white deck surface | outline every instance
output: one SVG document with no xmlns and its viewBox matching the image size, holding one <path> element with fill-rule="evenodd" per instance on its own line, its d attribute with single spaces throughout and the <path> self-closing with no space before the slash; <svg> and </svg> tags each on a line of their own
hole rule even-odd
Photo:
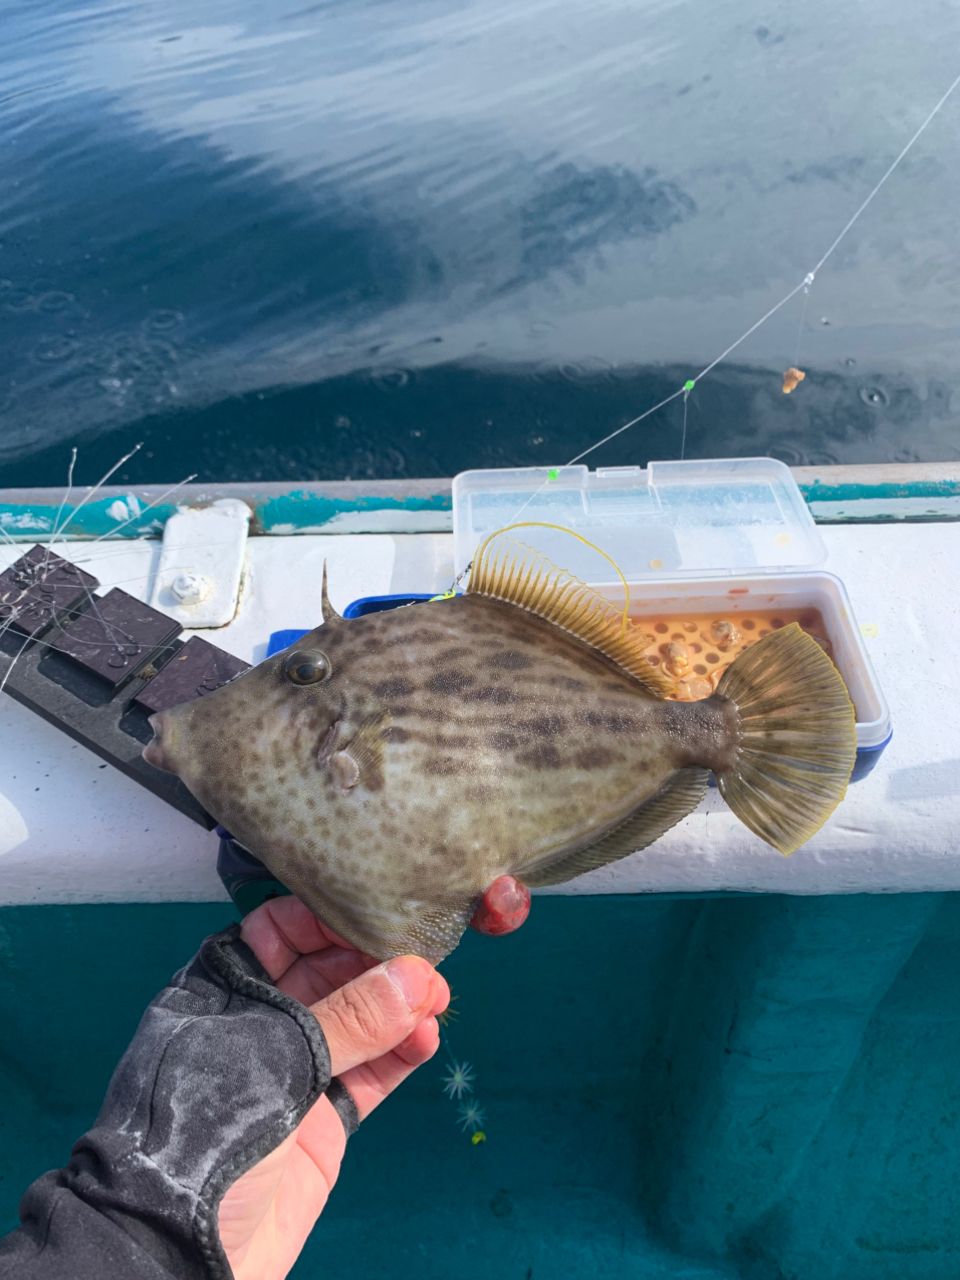
<svg viewBox="0 0 960 1280">
<path fill-rule="evenodd" d="M 818 837 L 788 860 L 746 831 L 712 791 L 701 808 L 651 848 L 550 892 L 585 893 L 740 891 L 826 893 L 960 890 L 960 523 L 823 527 L 830 555 L 826 568 L 844 579 L 892 715 L 895 736 L 871 776 L 853 785 L 844 803 Z M 217 840 L 4 695 L 0 700 L 0 904 L 225 899 L 215 869 Z M 449 584 L 452 541 L 446 534 L 252 538 L 248 547 L 249 579 L 236 621 L 207 638 L 249 661 L 261 658 L 271 630 L 317 624 L 321 562 L 329 560 L 333 604 L 342 607 L 361 595 L 442 589 Z M 145 599 L 160 543 L 72 544 L 65 553 L 76 560 L 96 555 L 92 568 L 105 588 L 117 584 Z M 0 569 L 16 559 L 20 551 L 0 546 Z"/>
</svg>

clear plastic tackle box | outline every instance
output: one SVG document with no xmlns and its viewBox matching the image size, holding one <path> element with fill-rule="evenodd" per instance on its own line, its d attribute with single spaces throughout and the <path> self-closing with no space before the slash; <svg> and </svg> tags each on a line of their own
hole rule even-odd
<svg viewBox="0 0 960 1280">
<path fill-rule="evenodd" d="M 848 687 L 856 711 L 858 750 L 855 778 L 868 772 L 891 737 L 890 716 L 842 580 L 822 568 L 828 556 L 825 544 L 789 468 L 773 458 L 754 458 L 653 462 L 646 467 L 588 468 L 584 466 L 467 471 L 453 481 L 454 560 L 457 574 L 465 568 L 484 539 L 498 529 L 521 522 L 524 526 L 508 536 L 532 547 L 616 601 L 623 601 L 623 584 L 607 561 L 590 547 L 559 530 L 536 526 L 541 520 L 581 534 L 615 561 L 629 585 L 631 615 L 640 622 L 645 618 L 713 616 L 736 622 L 754 615 L 811 611 L 822 619 L 830 651 Z"/>
<path fill-rule="evenodd" d="M 770 457 L 651 463 L 642 467 L 485 469 L 460 473 L 453 481 L 454 563 L 458 575 L 467 567 L 483 540 L 498 529 L 523 524 L 508 535 L 583 579 L 613 601 L 623 601 L 623 583 L 603 556 L 562 530 L 571 530 L 603 550 L 618 565 L 629 587 L 633 620 L 715 618 L 750 627 L 756 617 L 810 613 L 822 624 L 831 654 L 847 685 L 856 710 L 858 754 L 853 780 L 868 774 L 892 736 L 891 719 L 842 580 L 822 568 L 827 558 L 826 546 L 788 466 Z M 352 617 L 431 597 L 424 595 L 366 597 L 353 602 L 345 612 Z M 271 652 L 291 642 L 298 633 L 283 632 L 272 637 Z M 702 655 L 722 662 L 721 653 Z"/>
</svg>

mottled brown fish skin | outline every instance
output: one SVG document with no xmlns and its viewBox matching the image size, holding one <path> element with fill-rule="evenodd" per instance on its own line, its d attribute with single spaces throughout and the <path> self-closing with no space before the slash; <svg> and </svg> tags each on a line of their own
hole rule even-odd
<svg viewBox="0 0 960 1280">
<path fill-rule="evenodd" d="M 508 603 L 471 595 L 347 620 L 333 618 L 297 643 L 295 651 L 322 650 L 333 673 L 323 684 L 297 687 L 283 673 L 285 654 L 268 659 L 214 694 L 166 714 L 162 741 L 166 760 L 210 812 L 332 927 L 368 954 L 383 957 L 413 950 L 436 961 L 455 947 L 481 893 L 500 874 L 526 874 L 604 835 L 687 764 L 727 768 L 735 752 L 736 726 L 732 705 L 721 697 L 690 705 L 661 701 L 608 658 L 555 626 Z M 354 770 L 351 746 L 361 726 L 374 724 L 375 750 Z"/>
</svg>

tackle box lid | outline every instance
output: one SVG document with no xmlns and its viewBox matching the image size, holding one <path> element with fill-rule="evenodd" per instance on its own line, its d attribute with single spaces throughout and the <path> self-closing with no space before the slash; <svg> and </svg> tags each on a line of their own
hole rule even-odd
<svg viewBox="0 0 960 1280">
<path fill-rule="evenodd" d="M 539 550 L 553 562 L 597 586 L 618 581 L 616 572 L 597 552 L 563 531 L 536 526 L 539 521 L 561 526 L 594 543 L 613 559 L 629 581 L 761 574 L 814 568 L 826 560 L 827 550 L 790 469 L 776 458 L 750 458 L 650 462 L 646 468 L 627 466 L 591 469 L 585 466 L 489 469 L 460 472 L 453 480 L 453 520 L 455 567 L 458 574 L 466 567 L 487 535 L 511 525 L 527 525 L 511 532 L 508 538 Z"/>
</svg>

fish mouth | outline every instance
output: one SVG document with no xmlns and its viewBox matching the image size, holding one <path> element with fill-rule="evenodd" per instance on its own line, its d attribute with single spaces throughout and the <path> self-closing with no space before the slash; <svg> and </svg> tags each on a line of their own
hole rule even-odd
<svg viewBox="0 0 960 1280">
<path fill-rule="evenodd" d="M 175 772 L 167 757 L 165 749 L 164 728 L 165 720 L 163 711 L 147 717 L 155 737 L 143 748 L 142 759 L 152 766 L 164 771 Z"/>
</svg>

